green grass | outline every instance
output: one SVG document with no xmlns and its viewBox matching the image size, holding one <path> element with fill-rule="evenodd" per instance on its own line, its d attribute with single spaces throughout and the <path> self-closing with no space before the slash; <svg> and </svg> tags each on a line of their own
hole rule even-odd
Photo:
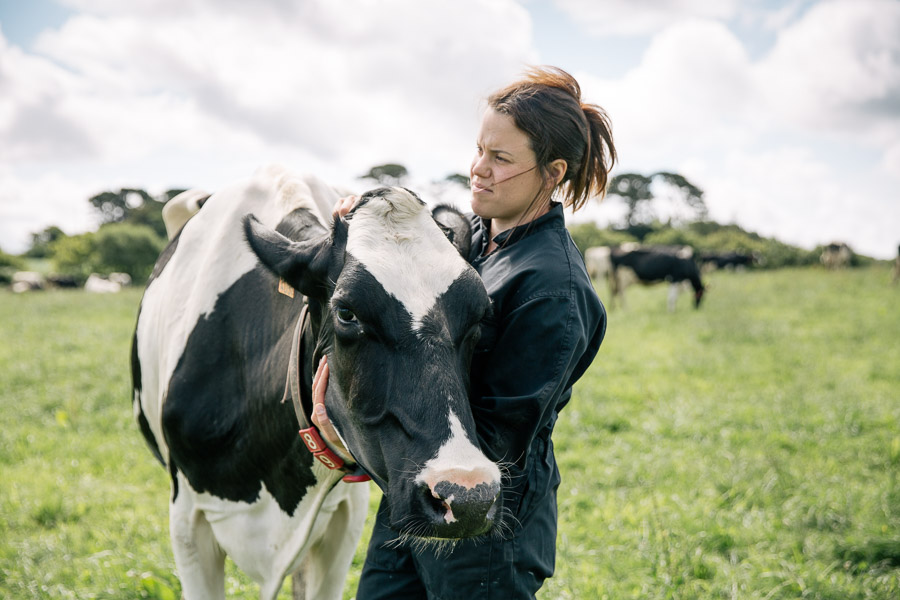
<svg viewBox="0 0 900 600">
<path fill-rule="evenodd" d="M 611 311 L 607 340 L 561 417 L 554 437 L 563 480 L 559 493 L 560 521 L 556 576 L 546 584 L 539 598 L 609 599 L 895 599 L 900 597 L 900 411 L 900 288 L 891 286 L 886 267 L 830 273 L 818 269 L 713 274 L 703 308 L 694 312 L 683 295 L 675 314 L 666 312 L 666 288 L 628 288 L 628 308 Z M 0 291 L 0 548 L 0 598 L 180 598 L 180 589 L 168 540 L 168 478 L 146 447 L 131 417 L 129 347 L 140 290 L 110 296 L 61 291 L 17 296 Z M 257 598 L 256 586 L 230 565 L 226 587 L 230 598 Z M 352 597 L 364 551 L 365 538 L 357 553 L 345 597 Z"/>
</svg>

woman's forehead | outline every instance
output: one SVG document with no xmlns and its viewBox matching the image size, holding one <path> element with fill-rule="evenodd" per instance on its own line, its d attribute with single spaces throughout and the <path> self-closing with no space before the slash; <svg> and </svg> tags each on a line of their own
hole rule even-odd
<svg viewBox="0 0 900 600">
<path fill-rule="evenodd" d="M 512 117 L 489 108 L 484 113 L 478 135 L 478 143 L 484 149 L 497 152 L 501 151 L 518 156 L 524 153 L 532 153 L 530 139 L 526 133 L 517 127 Z"/>
</svg>

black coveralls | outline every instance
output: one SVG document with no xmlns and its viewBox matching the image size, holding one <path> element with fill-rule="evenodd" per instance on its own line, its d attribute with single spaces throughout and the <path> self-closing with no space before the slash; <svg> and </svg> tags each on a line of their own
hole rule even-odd
<svg viewBox="0 0 900 600">
<path fill-rule="evenodd" d="M 513 463 L 509 480 L 504 480 L 504 505 L 516 519 L 506 518 L 513 532 L 504 539 L 480 538 L 461 541 L 450 554 L 384 545 L 398 536 L 389 526 L 389 509 L 383 499 L 380 505 L 357 594 L 357 600 L 427 598 L 441 600 L 474 600 L 531 598 L 554 570 L 557 517 L 556 491 L 560 480 L 550 437 L 559 412 L 570 399 L 573 384 L 583 375 L 597 353 L 605 333 L 606 315 L 588 276 L 584 262 L 565 227 L 562 206 L 554 202 L 549 213 L 530 223 L 502 233 L 494 238 L 499 248 L 485 257 L 491 223 L 473 215 L 473 244 L 470 262 L 481 275 L 493 304 L 493 315 L 482 327 L 482 335 L 473 357 L 471 402 L 481 447 L 491 460 Z"/>
</svg>

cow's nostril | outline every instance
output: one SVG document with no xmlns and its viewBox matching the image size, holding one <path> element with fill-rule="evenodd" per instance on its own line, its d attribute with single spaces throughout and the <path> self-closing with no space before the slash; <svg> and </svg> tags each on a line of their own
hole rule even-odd
<svg viewBox="0 0 900 600">
<path fill-rule="evenodd" d="M 452 495 L 446 498 L 443 497 L 435 491 L 433 489 L 431 493 L 433 499 L 432 503 L 438 515 L 441 516 L 446 523 L 451 523 L 456 520 L 453 514 L 452 504 L 454 500 L 454 496 Z"/>
<path fill-rule="evenodd" d="M 471 488 L 467 488 L 444 481 L 439 483 L 431 492 L 435 505 L 439 505 L 439 514 L 443 521 L 448 524 L 452 523 L 464 528 L 482 531 L 492 523 L 498 510 L 499 484 L 481 484 Z"/>
</svg>

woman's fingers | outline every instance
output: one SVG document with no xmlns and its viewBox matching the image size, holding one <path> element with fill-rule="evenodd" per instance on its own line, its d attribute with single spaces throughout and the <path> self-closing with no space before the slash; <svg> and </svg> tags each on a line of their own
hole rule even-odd
<svg viewBox="0 0 900 600">
<path fill-rule="evenodd" d="M 353 208 L 359 199 L 359 195 L 350 195 L 338 199 L 333 210 L 333 215 L 343 217 Z"/>
<path fill-rule="evenodd" d="M 318 428 L 320 433 L 329 445 L 339 450 L 349 457 L 350 454 L 337 434 L 327 415 L 325 404 L 325 392 L 327 388 L 329 369 L 327 362 L 327 358 L 323 357 L 318 366 L 313 381 L 313 412 L 311 418 L 314 425 Z"/>
</svg>

